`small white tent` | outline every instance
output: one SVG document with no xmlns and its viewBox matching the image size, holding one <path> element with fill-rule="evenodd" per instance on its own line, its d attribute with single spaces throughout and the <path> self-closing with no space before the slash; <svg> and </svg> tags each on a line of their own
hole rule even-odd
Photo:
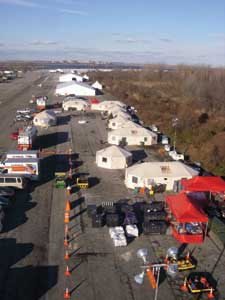
<svg viewBox="0 0 225 300">
<path fill-rule="evenodd" d="M 74 81 L 81 82 L 83 81 L 83 77 L 79 75 L 71 73 L 66 73 L 68 74 L 61 75 L 59 78 L 59 82 L 69 82 Z"/>
<path fill-rule="evenodd" d="M 36 114 L 33 120 L 33 124 L 36 126 L 45 127 L 53 126 L 56 125 L 57 121 L 57 118 L 54 112 L 52 111 L 46 110 L 40 113 Z"/>
<path fill-rule="evenodd" d="M 90 80 L 89 79 L 89 77 L 86 73 L 84 76 L 83 74 L 83 79 L 86 81 Z"/>
<path fill-rule="evenodd" d="M 150 145 L 157 144 L 157 134 L 154 133 L 138 125 L 137 125 L 133 128 L 122 128 L 118 129 L 108 132 L 108 143 L 111 144 L 120 145 L 121 142 L 127 145 Z"/>
<path fill-rule="evenodd" d="M 146 187 L 150 188 L 153 184 L 166 184 L 166 190 L 173 190 L 174 182 L 175 182 L 184 178 L 189 179 L 193 177 L 198 175 L 198 171 L 195 170 L 181 162 L 170 161 L 172 162 L 147 162 L 139 164 L 134 165 L 126 169 L 125 176 L 125 185 L 129 188 L 133 189 L 136 187 Z"/>
<path fill-rule="evenodd" d="M 84 101 L 86 100 L 76 99 L 70 99 L 66 101 L 63 101 L 63 102 L 62 106 L 63 110 L 67 111 L 72 110 L 82 111 L 87 109 L 89 106 L 88 102 Z"/>
<path fill-rule="evenodd" d="M 96 82 L 92 84 L 92 87 L 98 90 L 102 90 L 103 86 L 102 88 L 102 84 L 100 84 L 97 80 Z"/>
<path fill-rule="evenodd" d="M 98 167 L 100 167 L 110 169 L 123 169 L 132 164 L 132 154 L 124 149 L 117 146 L 111 146 L 104 149 L 100 150 L 96 152 L 96 163 Z"/>
<path fill-rule="evenodd" d="M 68 82 L 62 83 L 57 85 L 55 94 L 64 96 L 69 95 L 86 96 L 95 96 L 96 91 L 95 90 L 95 89 L 88 85 L 88 84 L 71 81 L 72 82 Z"/>
</svg>

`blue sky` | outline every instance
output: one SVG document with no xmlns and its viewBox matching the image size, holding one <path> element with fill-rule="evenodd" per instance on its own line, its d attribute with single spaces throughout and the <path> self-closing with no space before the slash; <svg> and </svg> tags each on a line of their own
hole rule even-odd
<svg viewBox="0 0 225 300">
<path fill-rule="evenodd" d="M 53 60 L 74 59 L 85 61 L 91 60 L 132 62 L 143 63 L 167 63 L 171 64 L 178 63 L 225 65 L 225 0 L 190 0 L 186 1 L 178 0 L 119 0 L 91 0 L 0 0 L 0 60 L 11 59 L 49 59 Z"/>
</svg>

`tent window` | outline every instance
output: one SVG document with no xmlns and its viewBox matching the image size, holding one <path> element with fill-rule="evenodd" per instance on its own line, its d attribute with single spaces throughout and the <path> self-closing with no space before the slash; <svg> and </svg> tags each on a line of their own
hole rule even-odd
<svg viewBox="0 0 225 300">
<path fill-rule="evenodd" d="M 147 137 L 144 137 L 144 142 L 145 142 L 149 139 Z"/>
<path fill-rule="evenodd" d="M 107 162 L 107 158 L 103 157 L 102 160 L 102 162 L 106 163 Z"/>
<path fill-rule="evenodd" d="M 134 176 L 132 176 L 132 183 L 138 183 L 138 178 Z"/>
<path fill-rule="evenodd" d="M 113 126 L 115 126 L 115 123 L 112 123 Z"/>
<path fill-rule="evenodd" d="M 165 181 L 169 178 L 164 178 L 164 182 Z"/>
<path fill-rule="evenodd" d="M 112 141 L 115 141 L 116 139 L 116 137 L 114 136 L 112 136 Z"/>
</svg>

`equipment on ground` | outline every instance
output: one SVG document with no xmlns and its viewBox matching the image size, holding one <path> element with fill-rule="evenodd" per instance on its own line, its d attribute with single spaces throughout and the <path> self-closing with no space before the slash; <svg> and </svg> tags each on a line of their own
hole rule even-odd
<svg viewBox="0 0 225 300">
<path fill-rule="evenodd" d="M 89 181 L 88 177 L 83 175 L 83 176 L 78 177 L 76 181 L 76 183 L 77 187 L 82 188 L 89 188 Z"/>
<path fill-rule="evenodd" d="M 210 274 L 206 272 L 192 272 L 187 278 L 187 287 L 189 291 L 189 292 L 194 294 L 196 293 L 200 293 L 207 292 L 208 294 L 208 298 L 210 298 L 209 295 L 211 295 L 211 298 L 214 298 L 213 292 L 215 291 L 214 285 Z"/>
<path fill-rule="evenodd" d="M 62 172 L 55 172 L 55 187 L 58 188 L 66 188 L 66 173 Z"/>
</svg>

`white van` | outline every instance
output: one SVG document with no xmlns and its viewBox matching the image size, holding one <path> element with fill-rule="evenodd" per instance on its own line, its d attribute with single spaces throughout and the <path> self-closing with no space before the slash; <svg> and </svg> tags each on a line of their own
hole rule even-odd
<svg viewBox="0 0 225 300">
<path fill-rule="evenodd" d="M 40 170 L 40 160 L 37 158 L 9 158 L 11 159 L 6 159 L 1 165 L 2 168 L 8 170 L 8 174 L 23 174 L 30 178 L 32 180 L 39 180 Z"/>
<path fill-rule="evenodd" d="M 0 174 L 0 187 L 10 187 L 20 189 L 22 189 L 26 188 L 28 182 L 26 178 L 20 175 L 12 174 Z"/>
<path fill-rule="evenodd" d="M 39 154 L 37 150 L 29 150 L 25 151 L 17 150 L 12 150 L 8 151 L 6 155 L 6 159 L 23 158 L 38 158 L 38 154 Z"/>
</svg>

